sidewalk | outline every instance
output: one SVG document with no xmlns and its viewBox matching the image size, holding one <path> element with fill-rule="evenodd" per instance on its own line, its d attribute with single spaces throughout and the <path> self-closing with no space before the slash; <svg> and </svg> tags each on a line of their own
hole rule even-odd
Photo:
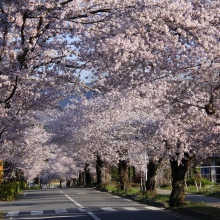
<svg viewBox="0 0 220 220">
<path fill-rule="evenodd" d="M 186 196 L 185 199 L 193 202 L 205 202 L 207 205 L 220 208 L 220 199 L 218 198 L 206 196 L 193 194 L 187 193 L 186 192 Z M 171 191 L 172 190 L 168 190 L 156 189 L 157 194 L 166 195 L 170 195 Z"/>
</svg>

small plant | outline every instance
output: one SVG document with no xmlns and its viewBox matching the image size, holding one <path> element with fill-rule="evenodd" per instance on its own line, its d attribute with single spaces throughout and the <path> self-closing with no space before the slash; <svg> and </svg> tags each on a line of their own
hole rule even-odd
<svg viewBox="0 0 220 220">
<path fill-rule="evenodd" d="M 38 186 L 31 186 L 27 189 L 34 190 L 41 189 L 41 187 L 37 185 Z"/>
<path fill-rule="evenodd" d="M 204 186 L 202 187 L 209 185 L 215 185 L 215 183 L 211 182 L 208 180 L 204 178 L 194 177 L 191 178 L 186 180 L 187 187 L 188 186 L 195 186 L 195 182 L 199 185 L 201 181 L 201 186 Z"/>
<path fill-rule="evenodd" d="M 139 193 L 139 189 L 132 187 L 127 190 L 127 194 L 131 194 L 131 195 Z"/>
<path fill-rule="evenodd" d="M 162 189 L 171 190 L 172 188 L 170 184 L 163 184 L 159 187 Z"/>
<path fill-rule="evenodd" d="M 169 198 L 171 197 L 167 195 L 163 195 L 157 194 L 154 199 L 156 201 L 164 203 L 169 203 Z"/>
</svg>

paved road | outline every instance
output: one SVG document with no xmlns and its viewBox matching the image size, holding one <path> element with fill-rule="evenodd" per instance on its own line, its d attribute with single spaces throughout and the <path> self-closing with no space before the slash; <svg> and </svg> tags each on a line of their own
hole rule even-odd
<svg viewBox="0 0 220 220">
<path fill-rule="evenodd" d="M 9 202 L 0 202 L 0 211 L 3 211 L 4 215 L 4 219 L 24 220 L 33 219 L 51 219 L 62 220 L 66 219 L 83 220 L 149 220 L 180 220 L 181 218 L 170 213 L 160 208 L 146 205 L 112 195 L 106 192 L 100 192 L 90 188 L 70 188 L 68 189 L 48 189 L 32 191 L 27 191 L 20 200 Z"/>
</svg>

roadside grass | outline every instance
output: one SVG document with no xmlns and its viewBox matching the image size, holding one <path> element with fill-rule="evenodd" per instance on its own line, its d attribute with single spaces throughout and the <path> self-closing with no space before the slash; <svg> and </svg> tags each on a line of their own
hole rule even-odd
<svg viewBox="0 0 220 220">
<path fill-rule="evenodd" d="M 168 195 L 164 195 L 156 194 L 157 195 L 153 198 L 151 198 L 155 201 L 159 202 L 164 203 L 166 207 L 168 207 L 169 201 L 169 196 Z"/>
<path fill-rule="evenodd" d="M 140 192 L 140 188 L 136 186 L 137 187 L 132 187 L 132 186 L 126 190 L 121 191 L 119 187 L 118 186 L 114 184 L 110 184 L 103 187 L 103 189 L 111 193 L 118 195 L 118 196 L 127 197 L 136 201 L 143 202 L 141 203 L 146 203 L 150 201 L 151 199 L 151 201 L 164 203 L 164 207 L 168 207 L 169 201 L 169 196 L 165 195 L 155 194 L 157 195 L 152 195 L 151 193 L 147 192 L 142 193 Z"/>
<path fill-rule="evenodd" d="M 141 194 L 138 187 L 132 187 L 126 191 L 120 191 L 119 187 L 116 185 L 112 184 L 110 185 L 106 185 L 103 189 L 111 193 L 115 194 L 119 196 L 127 197 L 131 199 L 145 204 L 152 205 L 159 205 L 164 207 L 168 210 L 172 210 L 180 214 L 191 216 L 195 216 L 193 212 L 204 213 L 203 217 L 199 219 L 204 220 L 219 220 L 220 218 L 220 208 L 214 207 L 212 207 L 203 202 L 194 202 L 188 201 L 186 200 L 184 204 L 180 207 L 172 209 L 169 205 L 169 195 L 165 195 L 157 194 L 153 196 L 147 192 Z M 212 187 L 212 193 L 210 193 L 210 186 L 207 186 L 200 188 L 198 192 L 197 191 L 195 186 L 190 186 L 186 192 L 188 193 L 201 194 L 209 196 L 212 196 L 220 198 L 220 187 L 217 185 Z M 170 189 L 172 188 L 168 186 L 166 186 L 160 189 Z M 192 211 L 192 213 L 189 212 Z"/>
<path fill-rule="evenodd" d="M 160 186 L 157 187 L 160 189 L 167 190 L 171 190 L 172 188 L 173 187 L 169 184 L 164 184 Z"/>
<path fill-rule="evenodd" d="M 4 212 L 0 211 L 0 220 L 4 219 L 3 218 L 3 213 Z"/>
<path fill-rule="evenodd" d="M 135 187 L 128 187 L 128 189 L 127 190 L 123 190 L 121 191 L 119 187 L 115 184 L 110 184 L 112 185 L 107 185 L 103 187 L 104 189 L 105 190 L 111 193 L 116 194 L 122 196 L 129 196 L 133 195 L 131 196 L 137 195 L 139 194 L 139 190 Z"/>
<path fill-rule="evenodd" d="M 218 184 L 214 185 L 208 185 L 200 188 L 199 187 L 197 192 L 197 189 L 195 186 L 188 186 L 187 190 L 186 188 L 186 193 L 190 193 L 195 194 L 204 195 L 213 197 L 220 198 L 220 185 L 216 185 Z"/>
<path fill-rule="evenodd" d="M 204 212 L 211 215 L 220 215 L 220 208 L 208 206 L 207 204 L 203 202 L 199 202 L 195 203 L 195 202 L 186 201 L 186 203 L 184 205 L 185 208 L 187 208 L 191 210 L 195 210 L 200 212 Z"/>
<path fill-rule="evenodd" d="M 219 220 L 220 218 L 220 208 L 216 207 L 212 207 L 203 202 L 197 202 L 185 201 L 185 204 L 183 206 L 176 209 L 174 210 L 177 212 L 183 214 L 189 214 L 189 211 L 195 211 L 202 214 L 206 214 L 202 217 L 202 220 Z"/>
<path fill-rule="evenodd" d="M 206 185 L 201 187 L 202 188 L 198 187 L 198 191 L 195 185 L 189 185 L 186 189 L 186 193 L 189 193 L 202 195 L 209 196 L 213 197 L 220 198 L 220 185 L 218 184 L 214 184 L 210 185 Z M 172 187 L 169 185 L 163 185 L 159 187 L 161 188 L 159 189 L 166 190 L 172 190 Z"/>
</svg>

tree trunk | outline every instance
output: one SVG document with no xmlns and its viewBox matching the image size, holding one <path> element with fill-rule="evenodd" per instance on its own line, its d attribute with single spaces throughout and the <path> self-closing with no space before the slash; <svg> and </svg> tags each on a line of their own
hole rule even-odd
<svg viewBox="0 0 220 220">
<path fill-rule="evenodd" d="M 136 171 L 134 166 L 132 166 L 132 170 L 133 176 L 132 181 L 134 184 L 135 181 Z"/>
<path fill-rule="evenodd" d="M 154 196 L 156 195 L 156 174 L 158 167 L 160 164 L 162 160 L 161 158 L 159 161 L 155 163 L 155 162 L 150 160 L 147 166 L 147 176 L 146 187 L 146 191 L 150 192 L 151 195 Z"/>
<path fill-rule="evenodd" d="M 85 175 L 85 185 L 88 186 L 91 184 L 91 176 L 89 166 L 89 164 L 85 164 L 85 169 L 84 167 Z"/>
<path fill-rule="evenodd" d="M 170 201 L 169 203 L 171 207 L 177 207 L 184 203 L 185 199 L 185 175 L 188 170 L 190 164 L 193 157 L 191 157 L 187 154 L 185 154 L 185 158 L 183 159 L 182 160 L 180 164 L 178 164 L 178 161 L 173 159 L 173 160 L 170 161 L 171 165 L 172 184 L 172 191 L 170 197 Z"/>
<path fill-rule="evenodd" d="M 102 179 L 103 180 L 102 176 L 103 174 L 102 170 L 104 166 L 104 162 L 99 155 L 97 155 L 96 166 L 97 183 L 98 186 L 101 186 L 103 183 Z"/>
<path fill-rule="evenodd" d="M 70 180 L 68 179 L 66 179 L 66 187 L 69 188 L 70 186 Z"/>
<path fill-rule="evenodd" d="M 78 184 L 81 186 L 84 186 L 85 184 L 85 175 L 84 170 L 83 172 L 79 172 Z"/>
<path fill-rule="evenodd" d="M 128 178 L 128 165 L 126 161 L 124 160 L 120 160 L 118 164 L 119 181 L 121 191 L 123 190 L 127 190 Z"/>
</svg>

